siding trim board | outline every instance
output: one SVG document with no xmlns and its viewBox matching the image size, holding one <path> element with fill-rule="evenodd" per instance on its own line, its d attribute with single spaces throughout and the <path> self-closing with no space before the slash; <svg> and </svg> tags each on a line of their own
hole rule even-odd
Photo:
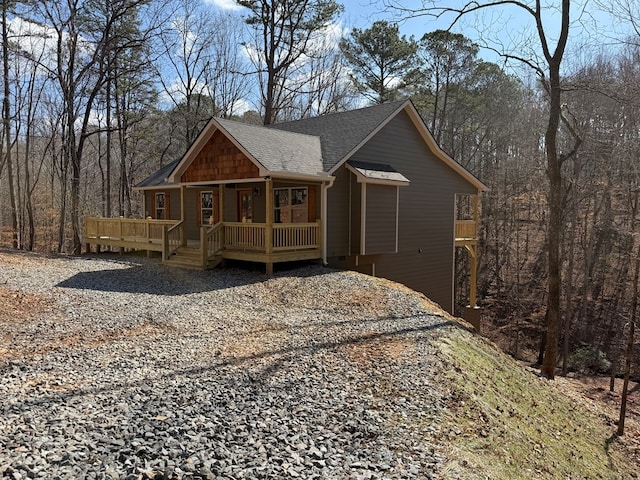
<svg viewBox="0 0 640 480">
<path fill-rule="evenodd" d="M 396 225 L 395 246 L 395 253 L 397 253 L 399 249 L 399 221 L 400 199 L 400 189 L 398 185 L 396 188 L 396 220 L 395 227 Z"/>
<path fill-rule="evenodd" d="M 366 252 L 366 199 L 366 183 L 362 183 L 361 188 L 361 224 L 360 247 L 360 254 L 365 256 Z"/>
</svg>

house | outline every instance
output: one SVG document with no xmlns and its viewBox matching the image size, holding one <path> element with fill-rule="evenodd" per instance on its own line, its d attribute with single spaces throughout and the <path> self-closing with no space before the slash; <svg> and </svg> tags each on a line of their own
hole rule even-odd
<svg viewBox="0 0 640 480">
<path fill-rule="evenodd" d="M 265 263 L 267 272 L 272 272 L 274 263 L 315 259 L 334 267 L 351 269 L 397 281 L 424 293 L 448 311 L 453 311 L 454 247 L 465 247 L 471 256 L 470 306 L 475 306 L 475 260 L 478 196 L 487 187 L 439 148 L 410 100 L 268 126 L 255 126 L 223 119 L 211 119 L 183 157 L 163 168 L 135 186 L 144 196 L 146 219 L 86 219 L 86 243 L 160 251 L 168 264 L 210 269 L 226 258 Z M 457 220 L 456 201 L 463 196 L 472 196 L 472 218 Z"/>
</svg>

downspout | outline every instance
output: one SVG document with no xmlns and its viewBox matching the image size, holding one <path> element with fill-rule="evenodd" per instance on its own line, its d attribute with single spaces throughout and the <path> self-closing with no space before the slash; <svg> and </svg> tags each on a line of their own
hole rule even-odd
<svg viewBox="0 0 640 480">
<path fill-rule="evenodd" d="M 321 211 L 322 233 L 322 261 L 325 266 L 328 264 L 327 257 L 327 227 L 328 223 L 327 218 L 328 207 L 327 202 L 327 190 L 333 186 L 336 177 L 330 177 L 329 181 L 321 183 Z"/>
</svg>

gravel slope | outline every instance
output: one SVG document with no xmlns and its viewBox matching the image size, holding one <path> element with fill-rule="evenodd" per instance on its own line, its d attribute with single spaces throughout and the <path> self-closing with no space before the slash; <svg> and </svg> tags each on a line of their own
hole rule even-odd
<svg viewBox="0 0 640 480">
<path fill-rule="evenodd" d="M 90 478 L 123 479 L 156 478 L 175 479 L 306 478 L 347 479 L 436 477 L 443 460 L 430 442 L 445 398 L 431 379 L 439 365 L 429 341 L 450 322 L 430 309 L 423 297 L 385 281 L 315 266 L 286 271 L 267 278 L 262 273 L 230 268 L 196 272 L 167 268 L 147 258 L 109 255 L 57 258 L 0 251 L 0 477 L 66 479 Z"/>
</svg>

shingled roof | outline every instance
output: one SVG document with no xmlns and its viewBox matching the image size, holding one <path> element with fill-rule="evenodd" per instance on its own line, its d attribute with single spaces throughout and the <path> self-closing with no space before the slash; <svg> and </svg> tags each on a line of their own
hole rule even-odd
<svg viewBox="0 0 640 480">
<path fill-rule="evenodd" d="M 168 177 L 178 164 L 180 162 L 180 158 L 164 166 L 142 181 L 135 185 L 135 188 L 145 188 L 168 185 L 170 184 L 166 181 Z"/>
<path fill-rule="evenodd" d="M 274 173 L 290 173 L 314 175 L 320 174 L 323 170 L 322 156 L 319 137 L 301 132 L 296 132 L 270 129 L 229 120 L 215 119 L 221 128 L 249 153 L 259 163 L 268 171 Z"/>
<path fill-rule="evenodd" d="M 289 122 L 271 125 L 270 128 L 306 134 L 319 136 L 322 147 L 322 154 L 324 171 L 328 172 L 366 139 L 374 131 L 397 111 L 404 107 L 407 101 L 400 101 L 367 107 L 359 109 L 331 114 Z"/>
<path fill-rule="evenodd" d="M 203 130 L 183 158 L 164 167 L 137 185 L 138 189 L 170 184 L 166 180 L 180 173 L 181 169 L 186 168 L 192 158 L 217 129 L 221 130 L 261 167 L 265 173 L 283 173 L 303 175 L 323 176 L 329 173 L 345 160 L 400 111 L 407 108 L 422 126 L 423 137 L 437 157 L 473 184 L 485 191 L 487 187 L 442 151 L 436 144 L 409 100 L 378 105 L 268 126 L 257 126 L 224 119 L 212 119 Z"/>
</svg>

